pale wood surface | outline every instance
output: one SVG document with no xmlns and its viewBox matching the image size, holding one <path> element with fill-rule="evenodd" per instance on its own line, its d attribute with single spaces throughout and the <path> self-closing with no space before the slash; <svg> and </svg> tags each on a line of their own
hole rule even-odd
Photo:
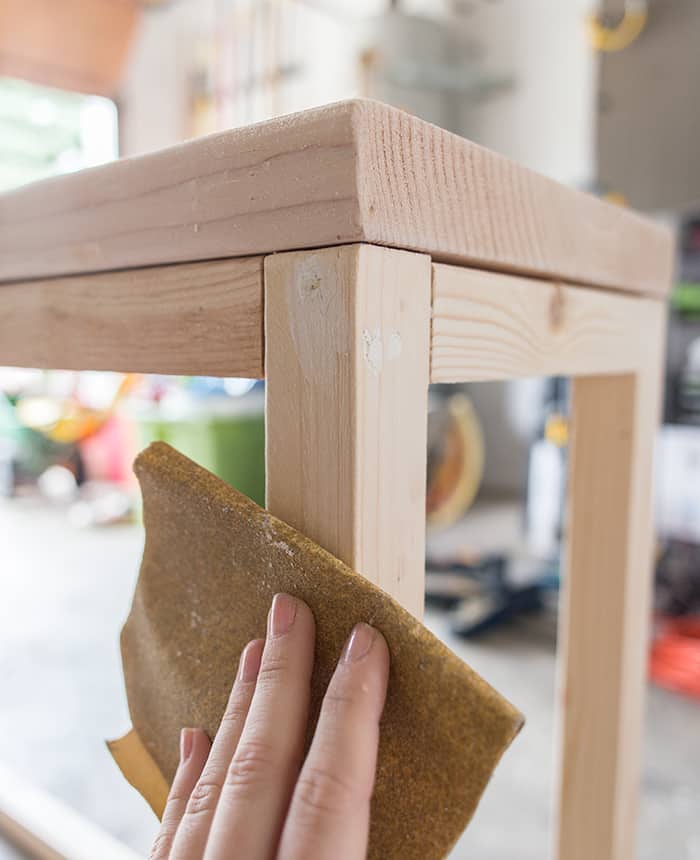
<svg viewBox="0 0 700 860">
<path fill-rule="evenodd" d="M 293 525 L 388 592 L 418 617 L 422 616 L 424 596 L 425 503 L 430 292 L 430 261 L 425 255 L 361 245 L 266 257 L 267 506 L 273 513 Z"/>
<path fill-rule="evenodd" d="M 19 850 L 23 856 L 33 860 L 70 860 L 62 854 L 55 851 L 33 832 L 18 823 L 15 819 L 8 816 L 0 810 L 0 834 Z"/>
<path fill-rule="evenodd" d="M 52 796 L 21 779 L 11 771 L 0 765 L 0 833 L 14 844 L 29 858 L 36 860 L 111 860 L 139 860 L 139 856 L 113 837 Z"/>
<path fill-rule="evenodd" d="M 651 294 L 664 293 L 671 279 L 672 244 L 668 233 L 633 213 L 557 184 L 472 143 L 386 105 L 358 99 L 247 127 L 223 132 L 155 153 L 52 179 L 0 196 L 0 281 L 211 258 L 247 255 L 360 241 L 428 252 L 436 259 Z"/>
<path fill-rule="evenodd" d="M 663 353 L 664 311 L 660 305 L 655 320 L 645 331 L 647 358 L 635 374 L 580 378 L 573 381 L 573 435 L 570 456 L 569 518 L 566 545 L 567 559 L 560 639 L 561 738 L 556 848 L 558 860 L 632 860 L 635 854 L 643 711 L 649 626 L 653 543 L 651 492 L 653 448 L 659 418 Z"/>
<path fill-rule="evenodd" d="M 601 290 L 570 286 L 497 273 L 437 264 L 433 266 L 433 308 L 431 358 L 431 382 L 479 381 L 545 375 L 570 375 L 619 373 L 636 369 L 649 347 L 649 338 L 658 317 L 660 303 L 654 299 L 628 296 Z"/>
<path fill-rule="evenodd" d="M 119 370 L 263 378 L 264 374 L 262 258 L 242 258 L 111 272 L 0 285 L 0 365 Z M 434 263 L 431 350 L 431 382 L 478 381 L 550 374 L 573 375 L 622 372 L 635 369 L 647 347 L 647 331 L 657 312 L 658 301 L 480 270 Z"/>
<path fill-rule="evenodd" d="M 0 285 L 0 365 L 69 369 L 113 370 L 192 375 L 263 377 L 263 285 L 262 258 L 257 257 L 157 267 Z"/>
</svg>

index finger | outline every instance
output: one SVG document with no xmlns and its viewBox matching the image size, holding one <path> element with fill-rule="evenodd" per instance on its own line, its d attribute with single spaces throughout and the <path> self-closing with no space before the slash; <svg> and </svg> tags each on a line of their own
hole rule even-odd
<svg viewBox="0 0 700 860">
<path fill-rule="evenodd" d="M 369 826 L 370 802 L 374 785 L 379 737 L 379 722 L 384 706 L 389 668 L 389 651 L 382 634 L 367 624 L 358 624 L 353 630 L 326 693 L 313 740 L 295 789 L 279 849 L 278 860 L 320 860 L 331 856 L 340 860 L 362 860 L 366 857 Z"/>
</svg>

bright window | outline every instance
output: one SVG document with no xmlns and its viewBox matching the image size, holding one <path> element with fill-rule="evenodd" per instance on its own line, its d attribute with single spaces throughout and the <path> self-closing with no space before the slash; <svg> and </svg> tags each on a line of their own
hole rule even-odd
<svg viewBox="0 0 700 860">
<path fill-rule="evenodd" d="M 117 112 L 115 104 L 106 98 L 54 89 L 15 79 L 0 77 L 0 191 L 49 176 L 99 164 L 116 158 L 118 153 Z"/>
</svg>

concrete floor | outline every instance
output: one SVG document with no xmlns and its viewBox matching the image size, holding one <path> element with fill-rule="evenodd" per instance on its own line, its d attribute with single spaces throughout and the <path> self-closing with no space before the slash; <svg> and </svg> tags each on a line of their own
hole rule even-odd
<svg viewBox="0 0 700 860">
<path fill-rule="evenodd" d="M 129 526 L 80 531 L 68 524 L 64 512 L 30 500 L 0 504 L 0 761 L 53 794 L 146 856 L 156 828 L 154 817 L 118 772 L 104 746 L 104 739 L 119 736 L 129 725 L 120 672 L 118 634 L 128 609 L 142 544 L 139 528 Z M 426 622 L 458 653 L 525 712 L 528 724 L 500 765 L 472 824 L 450 857 L 455 860 L 542 860 L 548 856 L 552 762 L 555 619 L 537 618 L 467 644 L 450 637 L 444 615 L 430 613 Z M 700 706 L 654 688 L 649 697 L 638 857 L 642 860 L 700 860 Z M 0 842 L 0 860 L 19 856 Z M 488 532 L 475 516 L 472 521 L 480 534 Z"/>
</svg>

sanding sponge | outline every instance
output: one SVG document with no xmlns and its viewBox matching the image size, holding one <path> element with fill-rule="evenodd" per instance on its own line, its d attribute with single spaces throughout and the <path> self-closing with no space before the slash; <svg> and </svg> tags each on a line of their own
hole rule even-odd
<svg viewBox="0 0 700 860">
<path fill-rule="evenodd" d="M 143 756 L 142 778 L 132 756 L 127 776 L 138 787 L 152 779 L 155 765 L 168 784 L 176 771 L 180 727 L 201 727 L 213 738 L 223 713 L 242 649 L 249 640 L 264 636 L 267 613 L 274 593 L 285 591 L 306 601 L 314 613 L 317 634 L 315 666 L 311 683 L 310 740 L 324 693 L 346 638 L 357 621 L 367 621 L 383 632 L 391 653 L 390 681 L 383 719 L 370 833 L 369 857 L 375 860 L 430 860 L 444 857 L 468 823 L 496 764 L 524 721 L 520 713 L 388 595 L 313 542 L 162 442 L 153 444 L 137 458 L 135 469 L 143 491 L 146 540 L 142 566 L 131 612 L 122 633 L 122 657 L 131 718 Z M 119 764 L 118 744 L 113 750 Z"/>
</svg>

